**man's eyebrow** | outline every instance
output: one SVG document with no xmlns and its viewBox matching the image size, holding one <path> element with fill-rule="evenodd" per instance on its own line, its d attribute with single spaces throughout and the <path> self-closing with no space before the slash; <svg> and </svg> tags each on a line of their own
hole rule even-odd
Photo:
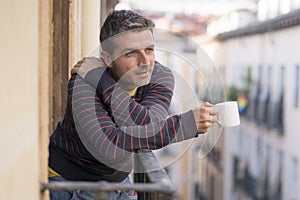
<svg viewBox="0 0 300 200">
<path fill-rule="evenodd" d="M 123 50 L 122 50 L 121 54 L 127 53 L 130 52 L 137 50 L 138 49 L 131 48 L 127 48 Z"/>
<path fill-rule="evenodd" d="M 141 49 L 139 48 L 127 48 L 123 50 L 122 50 L 121 54 L 123 55 L 125 53 L 131 52 Z M 153 44 L 150 45 L 145 47 L 144 49 L 149 48 L 153 48 L 156 46 Z"/>
<path fill-rule="evenodd" d="M 147 47 L 145 48 L 154 48 L 155 46 L 156 45 L 152 44 Z"/>
</svg>

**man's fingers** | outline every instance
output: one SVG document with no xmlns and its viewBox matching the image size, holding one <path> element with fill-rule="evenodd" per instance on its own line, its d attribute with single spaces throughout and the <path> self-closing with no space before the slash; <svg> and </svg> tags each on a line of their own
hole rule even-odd
<svg viewBox="0 0 300 200">
<path fill-rule="evenodd" d="M 207 102 L 206 102 L 199 107 L 199 108 L 194 110 L 194 115 L 196 120 L 198 133 L 206 133 L 213 123 L 217 121 L 218 107 L 214 106 L 214 105 Z"/>
<path fill-rule="evenodd" d="M 85 57 L 83 60 L 84 63 L 89 66 L 98 67 L 102 65 L 102 61 L 98 58 L 94 57 Z"/>
<path fill-rule="evenodd" d="M 77 62 L 71 70 L 71 75 L 78 74 L 82 77 L 86 77 L 85 76 L 89 71 L 93 69 L 104 65 L 101 59 L 94 57 L 84 57 L 84 58 Z"/>
<path fill-rule="evenodd" d="M 200 118 L 197 120 L 200 124 L 200 121 L 202 123 L 207 122 L 211 122 L 212 123 L 216 121 L 217 121 L 217 116 L 215 115 L 206 115 L 208 116 L 204 118 Z"/>
<path fill-rule="evenodd" d="M 79 68 L 79 66 L 78 68 L 76 64 L 71 70 L 71 75 L 78 74 Z"/>
<path fill-rule="evenodd" d="M 200 122 L 198 123 L 198 127 L 197 128 L 199 133 L 204 133 L 208 132 L 209 127 L 211 126 L 211 122 L 205 121 L 207 122 Z"/>
<path fill-rule="evenodd" d="M 207 107 L 213 107 L 215 105 L 208 103 L 210 102 L 205 102 L 203 105 Z"/>
</svg>

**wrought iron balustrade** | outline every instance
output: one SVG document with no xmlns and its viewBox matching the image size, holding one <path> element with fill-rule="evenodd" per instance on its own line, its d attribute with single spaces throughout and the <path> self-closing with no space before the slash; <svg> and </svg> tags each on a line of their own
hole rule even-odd
<svg viewBox="0 0 300 200">
<path fill-rule="evenodd" d="M 135 190 L 138 194 L 138 200 L 169 200 L 174 198 L 176 193 L 176 189 L 166 172 L 157 159 L 152 151 L 146 150 L 139 150 L 134 156 L 134 183 L 130 184 L 116 183 L 112 183 L 104 181 L 94 182 L 80 182 L 76 181 L 44 183 L 41 184 L 41 192 L 48 190 L 57 190 L 72 191 L 77 190 L 86 191 L 90 191 L 94 193 L 97 200 L 105 200 L 109 199 L 110 192 L 115 191 L 122 191 Z"/>
</svg>

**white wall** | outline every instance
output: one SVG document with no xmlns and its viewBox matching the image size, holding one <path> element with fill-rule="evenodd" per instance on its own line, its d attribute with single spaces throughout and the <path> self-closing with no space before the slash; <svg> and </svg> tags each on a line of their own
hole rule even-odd
<svg viewBox="0 0 300 200">
<path fill-rule="evenodd" d="M 39 199 L 39 169 L 38 128 L 38 30 L 39 26 L 38 21 L 38 0 L 16 1 L 18 0 L 2 0 L 0 3 L 0 18 L 1 24 L 0 41 L 1 69 L 2 75 L 0 81 L 1 87 L 0 110 L 1 115 L 0 138 L 0 151 L 1 155 L 0 168 L 0 189 L 1 187 L 0 199 L 30 199 L 32 200 Z"/>
<path fill-rule="evenodd" d="M 272 82 L 271 89 L 272 95 L 277 95 L 279 91 L 280 73 L 280 67 L 285 66 L 284 82 L 285 86 L 284 94 L 285 96 L 284 109 L 284 121 L 285 131 L 282 138 L 276 131 L 258 127 L 255 123 L 247 122 L 241 124 L 241 128 L 248 131 L 242 137 L 248 137 L 247 134 L 250 134 L 251 141 L 247 141 L 251 143 L 258 137 L 262 138 L 263 146 L 270 145 L 271 155 L 270 161 L 272 162 L 270 169 L 271 181 L 275 179 L 275 165 L 278 158 L 278 151 L 282 149 L 284 162 L 283 171 L 284 178 L 283 183 L 283 199 L 288 199 L 295 198 L 300 198 L 300 193 L 293 195 L 291 189 L 292 185 L 299 191 L 300 187 L 299 180 L 299 168 L 297 170 L 297 179 L 297 183 L 291 181 L 292 159 L 297 158 L 299 167 L 300 156 L 300 149 L 299 145 L 300 137 L 299 131 L 300 127 L 299 121 L 300 117 L 300 108 L 294 108 L 295 81 L 295 66 L 300 63 L 300 55 L 297 49 L 300 45 L 299 35 L 300 33 L 300 27 L 299 27 L 290 28 L 274 32 L 251 36 L 231 39 L 226 41 L 222 46 L 221 51 L 224 55 L 219 63 L 225 62 L 226 78 L 226 86 L 234 85 L 239 86 L 241 83 L 241 76 L 244 75 L 246 67 L 250 66 L 254 69 L 252 74 L 254 79 L 257 79 L 257 67 L 262 65 L 263 71 L 263 84 L 266 84 L 268 76 L 272 76 Z M 236 140 L 231 137 L 238 137 L 239 133 L 235 134 L 225 133 L 226 146 L 231 146 L 240 145 Z M 272 67 L 272 73 L 268 75 L 267 70 L 268 65 Z M 226 188 L 226 199 L 231 199 L 230 194 Z M 224 185 L 230 185 L 231 180 L 226 179 Z M 253 145 L 250 146 L 249 152 L 254 151 Z M 235 153 L 231 150 L 227 149 L 226 152 Z M 230 159 L 226 162 L 231 162 Z"/>
</svg>

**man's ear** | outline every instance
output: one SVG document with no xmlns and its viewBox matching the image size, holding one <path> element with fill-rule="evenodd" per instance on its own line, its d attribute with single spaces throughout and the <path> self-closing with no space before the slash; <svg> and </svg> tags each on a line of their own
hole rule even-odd
<svg viewBox="0 0 300 200">
<path fill-rule="evenodd" d="M 112 63 L 112 58 L 110 54 L 105 51 L 102 51 L 101 53 L 101 57 L 102 57 L 105 63 L 109 68 Z"/>
</svg>

